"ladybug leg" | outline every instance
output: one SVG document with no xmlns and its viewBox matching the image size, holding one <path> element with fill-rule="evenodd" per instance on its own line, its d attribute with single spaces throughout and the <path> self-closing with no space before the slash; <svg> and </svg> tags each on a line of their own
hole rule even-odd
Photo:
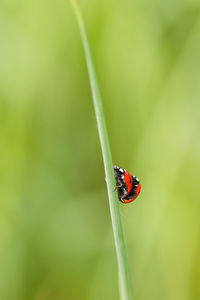
<svg viewBox="0 0 200 300">
<path fill-rule="evenodd" d="M 125 194 L 121 197 L 121 201 L 124 202 L 124 200 L 127 196 L 127 193 Z"/>
<path fill-rule="evenodd" d="M 124 203 L 124 199 L 123 201 L 124 197 L 121 197 L 120 200 L 123 204 Z"/>
<path fill-rule="evenodd" d="M 118 188 L 122 187 L 122 184 L 118 185 L 116 185 L 113 191 L 114 193 L 117 189 Z"/>
</svg>

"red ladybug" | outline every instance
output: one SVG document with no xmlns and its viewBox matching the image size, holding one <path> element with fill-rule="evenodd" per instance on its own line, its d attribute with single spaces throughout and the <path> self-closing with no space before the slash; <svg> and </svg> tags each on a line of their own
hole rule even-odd
<svg viewBox="0 0 200 300">
<path fill-rule="evenodd" d="M 116 181 L 116 189 L 118 190 L 118 194 L 119 200 L 123 203 L 127 203 L 131 202 L 136 199 L 140 192 L 141 188 L 141 184 L 139 183 L 139 179 L 135 176 L 131 175 L 128 171 L 117 166 L 114 166 L 114 173 Z"/>
</svg>

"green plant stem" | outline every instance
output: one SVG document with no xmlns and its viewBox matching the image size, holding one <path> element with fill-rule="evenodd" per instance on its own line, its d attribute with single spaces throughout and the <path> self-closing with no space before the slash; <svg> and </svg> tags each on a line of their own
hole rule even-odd
<svg viewBox="0 0 200 300">
<path fill-rule="evenodd" d="M 118 264 L 119 280 L 121 299 L 126 300 L 132 300 L 132 295 L 131 286 L 128 267 L 128 262 L 121 219 L 119 208 L 119 201 L 117 197 L 117 192 L 113 192 L 115 185 L 115 180 L 114 176 L 112 159 L 106 125 L 100 92 L 91 53 L 87 36 L 82 16 L 79 8 L 75 0 L 70 0 L 76 15 L 83 44 L 86 60 L 87 67 L 88 71 L 90 84 L 92 92 L 93 100 L 97 123 L 101 146 L 104 164 L 108 193 L 112 224 L 113 231 Z"/>
</svg>

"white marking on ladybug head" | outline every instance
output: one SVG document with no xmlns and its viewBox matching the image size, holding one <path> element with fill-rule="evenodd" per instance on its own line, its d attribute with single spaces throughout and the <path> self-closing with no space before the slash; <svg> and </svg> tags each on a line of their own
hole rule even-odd
<svg viewBox="0 0 200 300">
<path fill-rule="evenodd" d="M 122 174 L 124 172 L 122 168 L 119 168 L 119 170 Z"/>
<path fill-rule="evenodd" d="M 136 176 L 135 178 L 138 183 L 139 181 L 139 180 Z"/>
</svg>

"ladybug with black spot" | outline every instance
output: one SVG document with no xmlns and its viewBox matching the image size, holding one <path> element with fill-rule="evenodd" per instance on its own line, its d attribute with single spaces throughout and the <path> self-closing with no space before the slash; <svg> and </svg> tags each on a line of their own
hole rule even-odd
<svg viewBox="0 0 200 300">
<path fill-rule="evenodd" d="M 123 203 L 129 203 L 135 200 L 139 194 L 141 189 L 141 184 L 139 183 L 139 179 L 135 176 L 130 174 L 126 169 L 123 169 L 117 166 L 114 166 L 114 173 L 116 181 L 116 185 L 115 190 L 117 189 L 118 190 L 118 194 L 119 200 Z"/>
</svg>

